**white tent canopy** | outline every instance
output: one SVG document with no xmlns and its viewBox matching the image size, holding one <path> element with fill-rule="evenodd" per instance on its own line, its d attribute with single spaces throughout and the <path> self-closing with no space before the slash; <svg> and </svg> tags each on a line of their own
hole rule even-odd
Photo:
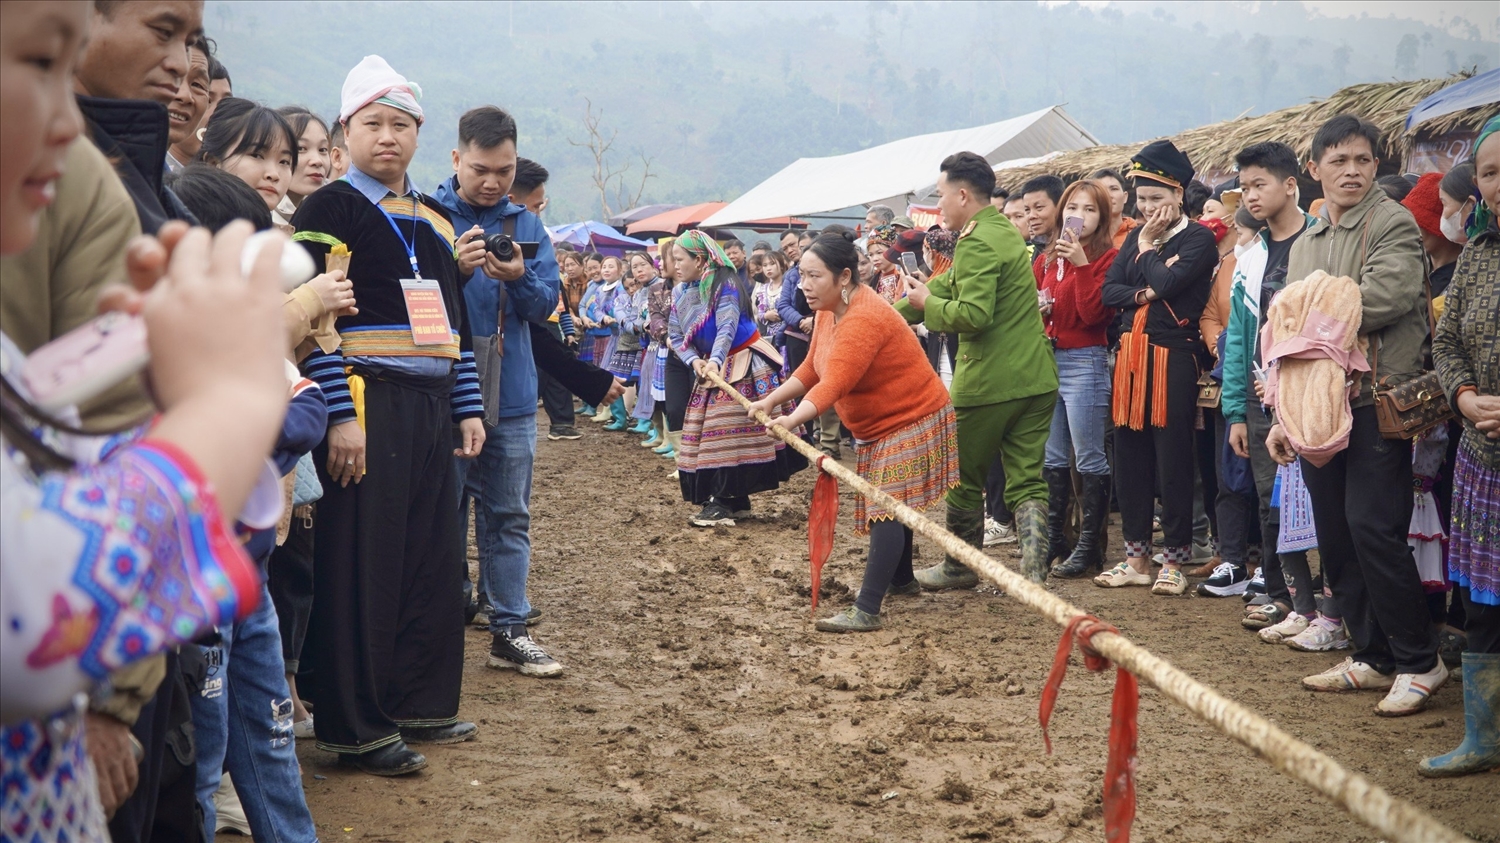
<svg viewBox="0 0 1500 843">
<path fill-rule="evenodd" d="M 981 154 L 992 164 L 1097 145 L 1098 141 L 1058 106 L 1052 107 L 984 126 L 915 136 L 840 156 L 799 159 L 703 221 L 703 227 L 722 227 L 749 220 L 822 213 L 895 197 L 922 198 L 934 185 L 941 161 L 950 154 L 966 150 Z"/>
</svg>

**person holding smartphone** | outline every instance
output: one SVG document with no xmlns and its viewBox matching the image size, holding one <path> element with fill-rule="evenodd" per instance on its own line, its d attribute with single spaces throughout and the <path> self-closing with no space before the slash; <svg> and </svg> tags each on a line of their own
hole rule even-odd
<svg viewBox="0 0 1500 843">
<path fill-rule="evenodd" d="M 1049 489 L 1048 556 L 1052 575 L 1072 579 L 1103 567 L 1104 549 L 1100 534 L 1107 514 L 1110 472 L 1105 450 L 1111 390 L 1107 352 L 1107 327 L 1114 317 L 1115 309 L 1104 306 L 1101 299 L 1103 280 L 1118 252 L 1112 240 L 1114 213 L 1107 188 L 1099 182 L 1087 180 L 1072 183 L 1060 197 L 1054 227 L 1059 233 L 1033 263 L 1045 329 L 1055 350 L 1060 385 L 1044 459 L 1044 474 Z M 1073 489 L 1072 468 L 1075 462 L 1081 478 L 1083 520 L 1078 539 L 1070 554 L 1065 546 L 1064 526 Z"/>
</svg>

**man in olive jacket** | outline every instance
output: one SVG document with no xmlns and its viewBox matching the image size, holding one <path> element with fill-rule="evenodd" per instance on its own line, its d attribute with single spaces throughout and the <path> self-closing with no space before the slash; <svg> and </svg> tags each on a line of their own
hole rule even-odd
<svg viewBox="0 0 1500 843">
<path fill-rule="evenodd" d="M 1379 129 L 1351 115 L 1339 115 L 1323 125 L 1313 139 L 1309 174 L 1323 185 L 1328 219 L 1316 219 L 1290 249 L 1287 279 L 1292 284 L 1317 270 L 1357 280 L 1362 299 L 1361 337 L 1368 340 L 1374 377 L 1366 374 L 1352 403 L 1352 425 L 1347 449 L 1319 468 L 1303 460 L 1301 467 L 1312 504 L 1322 568 L 1352 637 L 1352 658 L 1326 672 L 1303 679 L 1304 687 L 1322 691 L 1386 690 L 1390 693 L 1376 706 L 1378 715 L 1393 716 L 1415 713 L 1447 678 L 1407 537 L 1413 506 L 1412 443 L 1380 436 L 1374 405 L 1373 382 L 1399 383 L 1419 375 L 1422 368 L 1422 343 L 1428 332 L 1421 235 L 1412 215 L 1375 185 Z M 1289 463 L 1295 457 L 1279 424 L 1268 432 L 1267 447 L 1278 462 Z"/>
<path fill-rule="evenodd" d="M 907 277 L 907 295 L 895 307 L 911 323 L 921 322 L 932 332 L 957 332 L 959 339 L 951 396 L 958 422 L 960 484 L 947 495 L 947 528 L 973 546 L 982 549 L 984 520 L 983 495 L 988 468 L 998 453 L 1005 471 L 1005 505 L 1015 513 L 1025 575 L 1038 583 L 1046 580 L 1045 539 L 1048 493 L 1041 471 L 1058 385 L 1055 359 L 1045 334 L 1026 246 L 1017 230 L 989 204 L 995 176 L 987 161 L 972 152 L 961 152 L 944 159 L 937 187 L 945 225 L 959 231 L 952 268 L 923 285 Z M 974 587 L 978 576 L 951 556 L 939 565 L 915 573 L 918 581 L 929 590 Z"/>
</svg>

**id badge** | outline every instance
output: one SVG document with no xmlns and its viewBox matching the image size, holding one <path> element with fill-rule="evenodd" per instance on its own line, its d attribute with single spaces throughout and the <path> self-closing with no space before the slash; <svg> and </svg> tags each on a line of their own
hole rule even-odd
<svg viewBox="0 0 1500 843">
<path fill-rule="evenodd" d="M 400 280 L 414 344 L 418 346 L 440 345 L 452 342 L 452 332 L 438 281 L 417 278 Z"/>
</svg>

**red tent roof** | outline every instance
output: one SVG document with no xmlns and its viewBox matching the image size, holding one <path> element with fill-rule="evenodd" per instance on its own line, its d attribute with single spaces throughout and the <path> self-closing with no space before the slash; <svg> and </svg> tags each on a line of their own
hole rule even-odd
<svg viewBox="0 0 1500 843">
<path fill-rule="evenodd" d="M 652 234 L 674 236 L 693 228 L 728 204 L 724 202 L 706 202 L 674 209 L 630 223 L 625 231 L 630 237 Z M 783 230 L 793 228 L 808 228 L 808 222 L 790 217 L 775 218 L 738 223 L 733 227 L 757 230 Z"/>
</svg>

